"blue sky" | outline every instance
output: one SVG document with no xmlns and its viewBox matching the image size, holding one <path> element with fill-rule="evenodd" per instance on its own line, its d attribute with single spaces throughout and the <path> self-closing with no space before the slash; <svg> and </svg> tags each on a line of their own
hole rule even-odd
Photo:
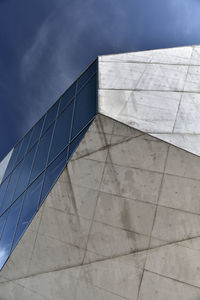
<svg viewBox="0 0 200 300">
<path fill-rule="evenodd" d="M 97 55 L 177 46 L 195 44 L 200 44 L 200 0 L 83 0 L 0 0 L 0 128 L 0 161 L 13 146 L 42 115 L 80 73 Z"/>
</svg>

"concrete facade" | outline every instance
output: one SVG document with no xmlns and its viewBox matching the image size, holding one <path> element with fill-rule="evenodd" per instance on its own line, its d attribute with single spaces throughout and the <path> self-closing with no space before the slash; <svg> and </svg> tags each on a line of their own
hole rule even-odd
<svg viewBox="0 0 200 300">
<path fill-rule="evenodd" d="M 199 236 L 200 220 L 200 158 L 194 155 L 151 136 L 99 114 L 94 121 L 65 169 L 27 230 L 0 273 L 0 300 L 23 300 L 27 299 L 42 300 L 68 299 L 85 300 L 107 300 L 122 299 L 137 300 L 200 299 L 200 240 Z"/>
<path fill-rule="evenodd" d="M 200 46 L 192 46 L 190 47 L 184 47 L 149 51 L 128 53 L 115 55 L 108 55 L 99 57 L 99 112 L 139 130 L 141 130 L 161 139 L 195 154 L 200 155 L 200 87 Z"/>
</svg>

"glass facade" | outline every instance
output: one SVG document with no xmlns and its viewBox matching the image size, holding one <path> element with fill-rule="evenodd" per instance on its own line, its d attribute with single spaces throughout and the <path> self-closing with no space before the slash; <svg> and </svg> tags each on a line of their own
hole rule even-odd
<svg viewBox="0 0 200 300">
<path fill-rule="evenodd" d="M 56 102 L 25 136 L 18 142 L 13 151 L 0 186 L 0 269 L 1 269 L 36 213 L 69 160 L 97 113 L 97 59 L 73 84 Z"/>
</svg>

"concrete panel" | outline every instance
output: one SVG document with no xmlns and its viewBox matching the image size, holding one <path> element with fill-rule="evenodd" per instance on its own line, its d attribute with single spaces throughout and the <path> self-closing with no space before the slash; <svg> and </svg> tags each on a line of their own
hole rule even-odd
<svg viewBox="0 0 200 300">
<path fill-rule="evenodd" d="M 181 101 L 179 110 L 178 111 L 177 117 L 174 128 L 174 133 L 193 134 L 199 134 L 200 130 L 199 117 L 199 111 L 198 109 L 200 101 L 200 94 L 190 93 L 183 93 Z"/>
<path fill-rule="evenodd" d="M 97 222 L 93 222 L 87 248 L 90 251 L 101 255 L 107 258 L 112 257 L 119 256 L 123 254 L 127 254 L 141 250 L 144 250 L 148 248 L 150 237 L 142 234 L 136 233 L 132 231 L 123 229 L 117 227 L 104 224 Z"/>
<path fill-rule="evenodd" d="M 101 262 L 94 263 L 83 267 L 82 271 L 82 275 L 86 280 L 90 282 L 95 286 L 111 292 L 127 299 L 136 300 L 140 283 L 145 262 L 146 258 L 146 253 L 145 252 L 138 254 L 125 256 L 118 258 Z"/>
<path fill-rule="evenodd" d="M 166 173 L 179 176 L 184 177 L 195 179 L 200 179 L 200 160 L 198 156 L 193 155 L 189 154 L 185 151 L 172 146 L 170 146 L 168 156 L 165 172 Z"/>
<path fill-rule="evenodd" d="M 184 284 L 175 280 L 170 279 L 150 272 L 145 271 L 140 291 L 139 300 L 145 300 L 149 299 L 158 300 L 175 300 L 179 299 L 184 300 L 191 300 L 195 299 L 196 300 L 200 298 L 200 289 L 189 285 L 188 284 Z"/>
<path fill-rule="evenodd" d="M 1 299 L 6 300 L 23 300 L 27 299 L 32 300 L 38 299 L 36 300 L 45 300 L 50 299 L 45 296 L 40 295 L 37 291 L 25 288 L 25 287 L 19 284 L 13 282 L 9 282 L 0 285 L 0 295 Z"/>
<path fill-rule="evenodd" d="M 154 64 L 134 63 L 126 63 L 100 62 L 99 88 L 102 89 L 136 90 L 163 91 L 179 91 L 183 91 L 185 84 L 188 70 L 189 66 L 173 65 Z M 192 73 L 195 77 L 195 73 L 199 67 L 195 67 L 193 66 L 190 72 L 192 77 Z M 187 90 L 185 87 L 185 91 L 190 91 L 189 80 Z M 194 87 L 191 86 L 192 92 Z"/>
<path fill-rule="evenodd" d="M 198 287 L 200 287 L 200 251 L 195 249 L 190 248 L 188 247 L 182 246 L 182 242 L 177 244 L 174 244 L 161 247 L 149 251 L 147 258 L 147 262 L 145 268 L 147 270 L 161 275 L 170 278 Z M 190 242 L 188 240 L 188 245 Z"/>
<path fill-rule="evenodd" d="M 31 259 L 29 267 L 29 273 L 33 274 L 42 273 L 47 270 L 52 271 L 56 269 L 60 269 L 65 267 L 68 268 L 74 266 L 79 265 L 83 262 L 84 254 L 85 253 L 84 249 L 80 249 L 80 248 L 61 241 L 55 238 L 49 237 L 47 234 L 43 235 L 39 233 L 35 242 L 35 246 L 33 250 Z"/>
<path fill-rule="evenodd" d="M 128 89 L 132 90 L 135 89 L 141 77 L 145 70 L 146 66 L 145 64 L 129 63 L 120 63 L 110 62 L 106 63 L 102 62 L 99 67 L 99 88 L 102 89 L 124 89 L 124 90 Z"/>
<path fill-rule="evenodd" d="M 163 183 L 161 193 L 159 200 L 159 204 L 165 206 L 173 208 L 180 210 L 186 211 L 200 215 L 200 181 L 198 180 L 190 179 L 176 176 L 172 175 L 165 175 L 163 181 Z"/>
<path fill-rule="evenodd" d="M 180 93 L 173 92 L 165 93 L 167 92 L 137 91 L 115 90 L 104 90 L 99 90 L 99 108 L 104 115 L 109 115 L 118 120 L 130 126 L 149 133 L 154 132 L 167 133 L 172 132 L 176 118 L 176 116 L 181 97 Z"/>
<path fill-rule="evenodd" d="M 200 92 L 200 83 L 199 81 L 200 79 L 199 66 L 189 66 L 187 79 L 184 87 L 184 91 Z"/>
<path fill-rule="evenodd" d="M 200 65 L 200 46 L 194 46 L 193 49 L 190 62 L 191 65 Z"/>
<path fill-rule="evenodd" d="M 198 120 L 200 119 L 199 99 L 200 85 L 200 60 L 199 56 L 200 50 L 200 46 L 194 46 L 190 47 L 182 47 L 120 54 L 116 55 L 100 56 L 99 61 L 99 112 L 105 115 L 139 130 L 143 131 L 172 144 L 198 155 L 200 155 L 200 129 Z"/>
<path fill-rule="evenodd" d="M 151 204 L 124 198 L 101 192 L 99 196 L 94 218 L 95 221 L 99 222 L 131 231 L 139 233 L 146 235 L 150 235 L 151 233 L 153 222 L 156 206 Z"/>
<path fill-rule="evenodd" d="M 147 139 L 145 135 L 141 135 L 126 141 L 118 144 L 112 147 L 109 152 L 109 157 L 113 164 L 129 167 L 146 170 L 158 172 L 163 172 L 166 155 L 167 155 L 168 145 L 162 142 L 156 141 L 151 141 Z M 125 155 L 122 154 L 125 153 Z"/>
<path fill-rule="evenodd" d="M 185 84 L 187 74 L 188 70 L 188 66 L 170 65 L 149 64 L 148 66 L 147 64 L 144 72 L 141 77 L 140 81 L 138 81 L 136 88 L 141 90 L 168 91 L 183 91 Z"/>
<path fill-rule="evenodd" d="M 152 233 L 152 237 L 169 242 L 174 242 L 183 240 L 198 236 L 200 231 L 199 229 L 200 227 L 200 215 L 196 215 L 181 211 L 176 210 L 174 209 L 163 207 L 158 207 L 156 216 L 154 226 Z"/>
<path fill-rule="evenodd" d="M 70 164 L 68 166 L 69 173 L 71 180 L 80 186 L 94 189 L 98 190 L 99 188 L 100 183 L 102 174 L 103 173 L 104 163 L 102 162 L 92 160 L 85 158 L 83 158 L 79 160 L 72 160 Z"/>
<path fill-rule="evenodd" d="M 67 214 L 56 209 L 46 208 L 43 213 L 39 229 L 39 234 L 46 235 L 53 238 L 55 237 L 59 240 L 81 248 L 85 248 L 89 232 L 90 225 L 90 221 L 82 218 L 78 216 Z"/>
<path fill-rule="evenodd" d="M 131 168 L 122 166 L 114 165 L 112 163 L 108 163 L 105 168 L 104 176 L 101 187 L 101 191 L 129 198 L 153 203 L 157 203 L 159 191 L 162 178 L 162 174 L 160 173 L 147 171 L 145 170 Z"/>
</svg>

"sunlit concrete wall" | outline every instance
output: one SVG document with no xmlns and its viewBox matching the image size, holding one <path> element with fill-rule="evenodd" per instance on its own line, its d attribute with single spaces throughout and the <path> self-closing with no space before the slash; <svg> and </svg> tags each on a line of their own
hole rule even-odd
<svg viewBox="0 0 200 300">
<path fill-rule="evenodd" d="M 36 216 L 0 273 L 0 299 L 8 300 L 56 300 L 74 299 L 79 300 L 128 300 L 137 300 L 200 299 L 200 240 L 199 236 L 200 220 L 200 158 L 149 135 L 103 116 L 98 115 L 68 164 Z"/>
<path fill-rule="evenodd" d="M 102 56 L 99 57 L 99 112 L 104 114 L 137 129 L 141 130 L 200 156 L 200 51 L 200 46 L 193 46 L 167 49 Z"/>
</svg>

